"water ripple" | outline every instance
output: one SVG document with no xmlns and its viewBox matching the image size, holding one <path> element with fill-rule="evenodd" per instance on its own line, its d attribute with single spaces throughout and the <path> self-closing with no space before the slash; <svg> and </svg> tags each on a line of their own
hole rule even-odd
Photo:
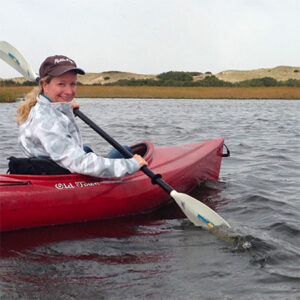
<svg viewBox="0 0 300 300">
<path fill-rule="evenodd" d="M 300 229 L 300 142 L 300 101 L 224 100 L 97 99 L 78 99 L 82 110 L 101 127 L 122 144 L 134 144 L 139 141 L 150 140 L 155 145 L 176 145 L 223 137 L 231 152 L 232 157 L 223 160 L 219 182 L 205 182 L 193 190 L 191 194 L 221 214 L 233 227 L 232 231 L 225 231 L 221 237 L 194 226 L 186 219 L 175 204 L 152 214 L 124 218 L 6 233 L 1 236 L 0 276 L 0 299 L 35 298 L 37 294 L 44 299 L 94 299 L 103 298 L 154 299 L 296 299 L 300 292 L 300 245 L 299 241 Z M 0 104 L 2 136 L 0 147 L 0 170 L 6 172 L 8 156 L 21 156 L 16 144 L 17 130 L 15 115 L 16 104 Z M 107 153 L 111 147 L 78 119 L 85 143 L 101 154 Z"/>
</svg>

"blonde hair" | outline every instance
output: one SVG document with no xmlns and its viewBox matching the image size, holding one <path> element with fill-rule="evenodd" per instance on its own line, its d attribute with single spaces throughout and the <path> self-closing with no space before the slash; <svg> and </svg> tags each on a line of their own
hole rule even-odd
<svg viewBox="0 0 300 300">
<path fill-rule="evenodd" d="M 31 110 L 35 105 L 37 101 L 37 97 L 38 95 L 43 93 L 43 83 L 50 83 L 53 77 L 49 75 L 46 76 L 39 80 L 39 86 L 33 88 L 25 97 L 25 102 L 24 102 L 18 106 L 17 111 L 17 124 L 20 125 L 27 120 L 29 114 Z"/>
</svg>

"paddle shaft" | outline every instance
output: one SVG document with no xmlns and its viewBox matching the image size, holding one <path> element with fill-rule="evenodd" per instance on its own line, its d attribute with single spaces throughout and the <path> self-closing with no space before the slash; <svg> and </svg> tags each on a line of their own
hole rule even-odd
<svg viewBox="0 0 300 300">
<path fill-rule="evenodd" d="M 74 113 L 83 121 L 88 125 L 101 136 L 116 149 L 121 153 L 123 154 L 125 158 L 132 158 L 133 154 L 122 146 L 104 131 L 89 118 L 83 113 L 78 109 L 74 109 Z M 161 175 L 153 173 L 148 167 L 144 166 L 141 169 L 146 175 L 152 179 L 152 184 L 157 184 L 162 188 L 168 193 L 170 194 L 174 189 L 165 182 L 161 177 Z"/>
</svg>

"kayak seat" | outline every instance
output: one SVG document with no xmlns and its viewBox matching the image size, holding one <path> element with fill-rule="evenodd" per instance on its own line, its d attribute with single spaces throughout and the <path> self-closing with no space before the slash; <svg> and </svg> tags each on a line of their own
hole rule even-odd
<svg viewBox="0 0 300 300">
<path fill-rule="evenodd" d="M 70 171 L 60 166 L 56 163 L 50 159 L 46 157 L 17 158 L 12 156 L 7 159 L 9 160 L 7 174 L 38 175 L 56 175 L 71 174 Z M 145 158 L 149 151 L 148 143 L 140 143 L 130 147 L 134 154 L 138 154 Z"/>
<path fill-rule="evenodd" d="M 71 172 L 55 163 L 55 162 L 48 158 L 35 157 L 29 158 L 17 158 L 12 156 L 7 159 L 9 160 L 7 173 L 12 174 L 35 175 L 56 175 L 71 174 Z"/>
</svg>

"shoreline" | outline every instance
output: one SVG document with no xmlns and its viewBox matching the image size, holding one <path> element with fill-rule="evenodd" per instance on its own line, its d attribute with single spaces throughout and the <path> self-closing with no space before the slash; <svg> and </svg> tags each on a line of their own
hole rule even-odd
<svg viewBox="0 0 300 300">
<path fill-rule="evenodd" d="M 77 87 L 77 98 L 132 98 L 155 99 L 235 99 L 239 100 L 244 99 L 270 99 L 274 100 L 278 99 L 285 100 L 300 100 L 300 87 L 168 87 L 146 86 L 80 86 Z M 20 98 L 22 98 L 34 87 L 30 86 L 19 86 L 17 87 L 0 87 L 0 98 L 0 102 L 13 102 Z M 6 94 L 13 96 L 8 101 L 4 101 L 5 99 L 1 99 L 1 95 Z"/>
</svg>

